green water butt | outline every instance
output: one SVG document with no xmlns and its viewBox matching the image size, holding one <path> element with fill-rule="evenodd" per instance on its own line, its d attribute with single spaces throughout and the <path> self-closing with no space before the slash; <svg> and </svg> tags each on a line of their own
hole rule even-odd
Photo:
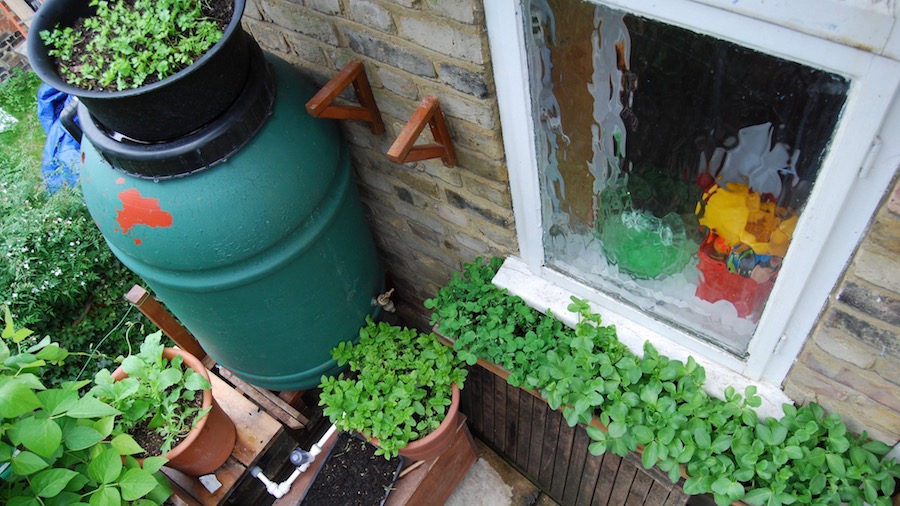
<svg viewBox="0 0 900 506">
<path fill-rule="evenodd" d="M 245 146 L 210 168 L 183 176 L 157 180 L 125 174 L 108 163 L 87 138 L 83 143 L 82 183 L 87 206 L 117 258 L 144 279 L 151 290 L 189 329 L 212 358 L 249 383 L 275 390 L 296 390 L 316 387 L 322 375 L 337 372 L 328 351 L 340 341 L 356 339 L 366 316 L 376 313 L 370 301 L 383 290 L 383 274 L 351 173 L 349 156 L 336 122 L 311 118 L 303 107 L 316 90 L 288 64 L 268 54 L 267 59 L 275 74 L 276 94 L 272 114 Z"/>
</svg>

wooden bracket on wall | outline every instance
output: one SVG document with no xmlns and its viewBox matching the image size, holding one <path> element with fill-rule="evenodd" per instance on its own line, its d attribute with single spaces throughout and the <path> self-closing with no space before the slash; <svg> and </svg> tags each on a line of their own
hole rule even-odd
<svg viewBox="0 0 900 506">
<path fill-rule="evenodd" d="M 370 123 L 370 129 L 376 135 L 385 132 L 384 125 L 362 63 L 358 59 L 350 62 L 337 74 L 311 99 L 306 104 L 306 109 L 308 113 L 317 118 L 347 119 L 364 121 Z M 334 100 L 345 91 L 351 82 L 361 106 L 334 105 Z"/>
<path fill-rule="evenodd" d="M 440 157 L 446 167 L 456 166 L 457 158 L 438 99 L 434 96 L 429 94 L 424 97 L 420 104 L 387 153 L 388 158 L 395 163 L 403 163 L 412 162 Z M 435 143 L 418 146 L 414 145 L 427 123 L 430 127 Z"/>
</svg>

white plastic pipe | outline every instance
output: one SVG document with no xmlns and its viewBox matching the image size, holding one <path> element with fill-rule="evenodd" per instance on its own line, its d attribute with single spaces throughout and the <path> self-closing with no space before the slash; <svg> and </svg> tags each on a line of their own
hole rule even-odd
<svg viewBox="0 0 900 506">
<path fill-rule="evenodd" d="M 292 454 L 299 451 L 304 453 L 304 462 L 295 468 L 294 472 L 284 481 L 280 483 L 273 482 L 266 477 L 261 468 L 254 466 L 250 472 L 251 476 L 255 477 L 265 484 L 268 493 L 278 499 L 286 495 L 289 491 L 293 483 L 302 473 L 306 471 L 314 460 L 322 451 L 324 445 L 337 429 L 333 423 L 319 441 L 312 446 L 309 452 L 304 452 L 298 449 L 293 451 Z"/>
</svg>

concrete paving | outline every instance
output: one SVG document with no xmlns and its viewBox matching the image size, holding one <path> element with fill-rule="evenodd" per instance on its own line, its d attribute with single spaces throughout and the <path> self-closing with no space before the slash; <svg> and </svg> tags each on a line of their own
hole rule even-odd
<svg viewBox="0 0 900 506">
<path fill-rule="evenodd" d="M 448 500 L 445 506 L 552 506 L 557 504 L 520 473 L 476 438 L 479 454 L 479 458 L 469 471 L 466 476 Z"/>
</svg>

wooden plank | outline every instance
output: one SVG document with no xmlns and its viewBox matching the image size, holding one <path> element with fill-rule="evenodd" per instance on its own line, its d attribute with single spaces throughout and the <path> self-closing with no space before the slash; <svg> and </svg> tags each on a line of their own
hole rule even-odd
<svg viewBox="0 0 900 506">
<path fill-rule="evenodd" d="M 641 453 L 637 452 L 631 452 L 624 458 L 626 459 L 643 473 L 648 474 L 656 480 L 665 483 L 671 483 L 668 477 L 668 473 L 665 473 L 656 466 L 654 466 L 649 469 L 644 469 L 641 457 Z M 640 445 L 638 449 L 642 451 L 642 447 Z"/>
<path fill-rule="evenodd" d="M 567 480 L 570 474 L 570 464 L 572 457 L 572 451 L 575 429 L 569 425 L 561 415 L 559 418 L 559 429 L 557 441 L 556 455 L 554 465 L 552 482 L 549 490 L 551 497 L 562 499 L 564 494 Z M 573 476 L 572 479 L 578 478 Z"/>
<path fill-rule="evenodd" d="M 597 482 L 592 503 L 593 506 L 619 506 L 609 501 L 618 473 L 622 463 L 622 459 L 614 454 L 607 452 L 604 456 L 599 476 Z"/>
<path fill-rule="evenodd" d="M 245 382 L 236 376 L 229 370 L 223 367 L 218 367 L 219 374 L 250 398 L 270 415 L 289 428 L 295 430 L 300 430 L 306 427 L 309 422 L 308 418 L 270 391 L 260 388 Z"/>
<path fill-rule="evenodd" d="M 140 285 L 134 285 L 126 295 L 126 299 L 132 304 L 183 350 L 187 351 L 202 361 L 208 355 L 192 334 L 184 327 L 153 297 Z"/>
<path fill-rule="evenodd" d="M 223 485 L 211 494 L 199 481 L 196 477 L 190 476 L 173 469 L 164 466 L 161 470 L 166 477 L 189 495 L 184 497 L 192 498 L 205 506 L 217 506 L 223 504 L 230 495 L 233 485 L 239 481 L 247 471 L 246 467 L 232 456 L 214 473 L 217 479 Z"/>
<path fill-rule="evenodd" d="M 690 496 L 684 493 L 680 486 L 676 486 L 671 489 L 668 497 L 665 503 L 665 506 L 684 506 L 690 498 Z"/>
<path fill-rule="evenodd" d="M 556 452 L 558 444 L 559 428 L 562 417 L 557 411 L 548 409 L 545 424 L 545 430 L 542 445 L 542 453 L 540 469 L 538 475 L 538 482 L 543 490 L 550 490 L 553 482 L 553 475 L 557 456 Z"/>
<path fill-rule="evenodd" d="M 233 455 L 242 464 L 247 467 L 251 467 L 274 441 L 277 434 L 283 429 L 280 423 L 260 409 L 257 405 L 226 384 L 222 379 L 211 373 L 210 378 L 215 399 L 232 420 L 237 428 L 237 438 Z"/>
<path fill-rule="evenodd" d="M 579 425 L 574 428 L 574 436 L 565 486 L 562 495 L 562 501 L 566 504 L 574 504 L 577 500 L 583 475 L 585 463 L 589 455 L 587 448 L 591 440 L 582 426 Z"/>
<path fill-rule="evenodd" d="M 644 503 L 649 506 L 654 506 L 663 505 L 670 493 L 671 487 L 666 487 L 666 485 L 654 479 Z"/>
<path fill-rule="evenodd" d="M 174 494 L 168 499 L 167 504 L 170 503 L 174 506 L 203 506 L 197 500 L 190 496 L 190 494 L 176 483 L 169 480 L 169 484 Z"/>
<path fill-rule="evenodd" d="M 533 415 L 533 400 L 531 396 L 518 388 L 518 407 L 517 444 L 515 463 L 523 470 L 528 468 L 530 443 L 531 443 L 531 427 Z"/>
<path fill-rule="evenodd" d="M 529 449 L 529 456 L 527 470 L 531 477 L 537 482 L 543 455 L 543 442 L 544 438 L 547 413 L 549 408 L 545 402 L 539 401 L 533 402 L 533 417 L 531 425 L 531 437 Z"/>
<path fill-rule="evenodd" d="M 470 388 L 472 380 L 472 371 L 473 367 L 467 367 L 467 374 L 465 382 L 461 390 L 460 405 L 460 412 L 468 415 L 470 420 L 472 415 L 471 411 L 473 399 L 472 392 Z"/>
<path fill-rule="evenodd" d="M 573 503 L 577 506 L 591 506 L 594 495 L 604 456 L 595 456 L 589 453 L 586 455 L 577 497 Z"/>
<path fill-rule="evenodd" d="M 622 459 L 609 500 L 609 504 L 617 506 L 625 504 L 630 490 L 637 472 L 637 468 L 626 459 Z"/>
<path fill-rule="evenodd" d="M 493 447 L 496 447 L 496 437 L 494 428 L 496 417 L 494 409 L 494 383 L 493 376 L 489 374 L 482 375 L 481 387 L 483 440 Z"/>
<path fill-rule="evenodd" d="M 641 469 L 637 469 L 635 477 L 628 494 L 625 504 L 625 506 L 643 506 L 648 493 L 652 485 L 655 481 L 650 475 L 643 473 Z"/>
<path fill-rule="evenodd" d="M 506 410 L 506 453 L 509 459 L 513 462 L 518 462 L 517 456 L 519 436 L 519 389 L 507 384 L 505 386 L 507 403 Z"/>
<path fill-rule="evenodd" d="M 506 381 L 494 375 L 491 375 L 493 381 L 495 421 L 494 422 L 494 440 L 496 448 L 500 449 L 501 453 L 506 453 L 507 449 L 506 434 L 507 436 L 506 405 L 506 393 L 508 385 Z"/>
<path fill-rule="evenodd" d="M 485 374 L 482 368 L 478 366 L 474 366 L 471 370 L 471 374 L 469 379 L 471 388 L 470 393 L 472 401 L 471 408 L 471 412 L 466 415 L 471 415 L 470 420 L 470 426 L 475 433 L 484 438 L 483 410 L 481 386 L 481 381 Z"/>
<path fill-rule="evenodd" d="M 298 412 L 307 408 L 303 398 L 307 390 L 294 390 L 292 391 L 281 391 L 277 394 L 279 398 L 298 411 Z"/>
</svg>

